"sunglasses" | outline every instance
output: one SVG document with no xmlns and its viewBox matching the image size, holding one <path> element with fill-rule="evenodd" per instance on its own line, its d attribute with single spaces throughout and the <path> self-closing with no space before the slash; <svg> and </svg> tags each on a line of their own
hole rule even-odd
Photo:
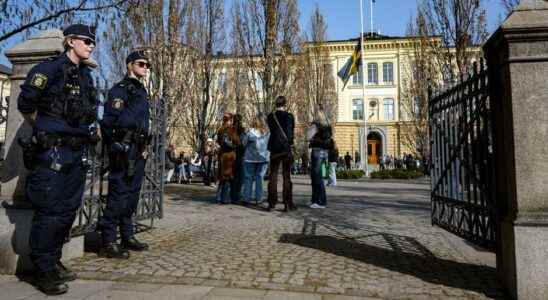
<svg viewBox="0 0 548 300">
<path fill-rule="evenodd" d="M 150 69 L 151 66 L 150 63 L 141 61 L 137 62 L 135 62 L 136 65 L 142 68 L 145 68 Z"/>
<path fill-rule="evenodd" d="M 93 45 L 91 44 L 96 45 L 95 41 L 91 39 L 87 38 L 79 38 L 79 37 L 75 39 L 77 39 L 83 41 L 84 44 L 88 46 Z"/>
</svg>

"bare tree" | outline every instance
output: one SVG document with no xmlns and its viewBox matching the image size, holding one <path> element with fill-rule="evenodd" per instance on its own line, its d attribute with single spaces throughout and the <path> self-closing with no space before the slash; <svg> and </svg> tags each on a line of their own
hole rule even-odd
<svg viewBox="0 0 548 300">
<path fill-rule="evenodd" d="M 95 23 L 104 21 L 105 12 L 113 8 L 119 9 L 129 2 L 138 3 L 138 0 L 62 0 L 52 1 L 30 0 L 20 0 L 16 1 L 0 0 L 0 43 L 20 33 L 29 34 L 32 29 L 44 29 L 52 27 L 59 27 L 79 19 L 94 19 Z"/>
<path fill-rule="evenodd" d="M 483 6 L 484 0 L 423 0 L 419 5 L 418 10 L 422 16 L 430 34 L 440 36 L 442 43 L 440 49 L 445 51 L 438 51 L 439 55 L 442 55 L 441 61 L 445 63 L 446 67 L 443 71 L 453 81 L 457 80 L 460 76 L 467 73 L 471 58 L 475 55 L 473 51 L 469 51 L 470 47 L 480 45 L 487 39 L 488 35 L 486 24 L 486 12 Z"/>
<path fill-rule="evenodd" d="M 403 71 L 404 75 L 402 93 L 400 100 L 402 127 L 402 142 L 409 150 L 421 155 L 429 155 L 428 133 L 428 89 L 439 90 L 467 75 L 470 69 L 471 62 L 478 59 L 481 54 L 477 46 L 483 43 L 487 39 L 486 20 L 486 13 L 482 6 L 483 0 L 424 0 L 418 5 L 416 17 L 410 21 L 407 34 L 413 41 L 409 54 L 407 67 Z"/>
<path fill-rule="evenodd" d="M 297 103 L 302 108 L 296 112 L 301 123 L 306 123 L 317 117 L 320 112 L 325 114 L 330 122 L 335 121 L 336 114 L 337 100 L 335 89 L 335 79 L 333 76 L 333 67 L 330 60 L 330 54 L 327 46 L 325 42 L 327 38 L 327 25 L 325 19 L 321 13 L 317 5 L 310 19 L 310 28 L 308 34 L 305 34 L 306 41 L 301 53 L 297 61 L 299 62 L 296 76 L 299 88 L 302 93 L 301 97 L 304 103 Z M 308 107 L 304 111 L 302 107 Z"/>
<path fill-rule="evenodd" d="M 298 23 L 299 13 L 296 0 L 278 0 L 274 1 L 249 0 L 240 2 L 233 9 L 233 40 L 237 42 L 241 54 L 240 67 L 243 68 L 239 74 L 246 79 L 239 81 L 245 82 L 250 104 L 254 113 L 266 113 L 272 110 L 274 98 L 278 95 L 285 94 L 291 100 L 296 90 L 293 73 L 296 65 L 296 58 L 294 54 L 300 50 L 300 31 Z"/>
</svg>

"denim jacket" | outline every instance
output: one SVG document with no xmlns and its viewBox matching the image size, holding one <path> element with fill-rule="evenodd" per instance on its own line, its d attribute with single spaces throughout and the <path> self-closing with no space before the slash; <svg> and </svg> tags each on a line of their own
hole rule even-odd
<svg viewBox="0 0 548 300">
<path fill-rule="evenodd" d="M 249 162 L 268 162 L 269 160 L 270 152 L 267 150 L 268 142 L 270 136 L 269 132 L 262 133 L 254 128 L 250 128 L 246 133 L 243 143 L 245 147 L 244 161 Z"/>
</svg>

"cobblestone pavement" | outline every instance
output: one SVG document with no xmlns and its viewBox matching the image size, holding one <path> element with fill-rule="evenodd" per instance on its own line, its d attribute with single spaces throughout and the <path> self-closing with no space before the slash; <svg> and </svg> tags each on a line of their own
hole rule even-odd
<svg viewBox="0 0 548 300">
<path fill-rule="evenodd" d="M 215 190 L 198 185 L 169 185 L 166 189 L 165 214 L 164 219 L 157 221 L 153 230 L 139 234 L 140 238 L 150 243 L 151 251 L 140 253 L 132 252 L 129 261 L 101 259 L 89 252 L 82 258 L 71 260 L 68 264 L 78 272 L 81 278 L 88 279 L 220 287 L 242 288 L 371 297 L 387 299 L 502 299 L 503 295 L 495 277 L 496 269 L 491 266 L 473 263 L 458 251 L 441 229 L 431 226 L 428 185 L 424 182 L 340 181 L 337 187 L 328 188 L 328 208 L 314 210 L 307 207 L 311 192 L 308 178 L 294 178 L 294 198 L 299 207 L 297 211 L 289 213 L 264 211 L 260 208 L 215 204 L 213 200 Z"/>
</svg>

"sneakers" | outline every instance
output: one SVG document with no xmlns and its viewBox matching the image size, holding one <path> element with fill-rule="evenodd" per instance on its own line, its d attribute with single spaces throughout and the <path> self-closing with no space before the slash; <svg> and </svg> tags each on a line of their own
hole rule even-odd
<svg viewBox="0 0 548 300">
<path fill-rule="evenodd" d="M 325 206 L 319 205 L 315 203 L 312 204 L 308 207 L 315 209 L 324 209 L 327 207 Z"/>
</svg>

